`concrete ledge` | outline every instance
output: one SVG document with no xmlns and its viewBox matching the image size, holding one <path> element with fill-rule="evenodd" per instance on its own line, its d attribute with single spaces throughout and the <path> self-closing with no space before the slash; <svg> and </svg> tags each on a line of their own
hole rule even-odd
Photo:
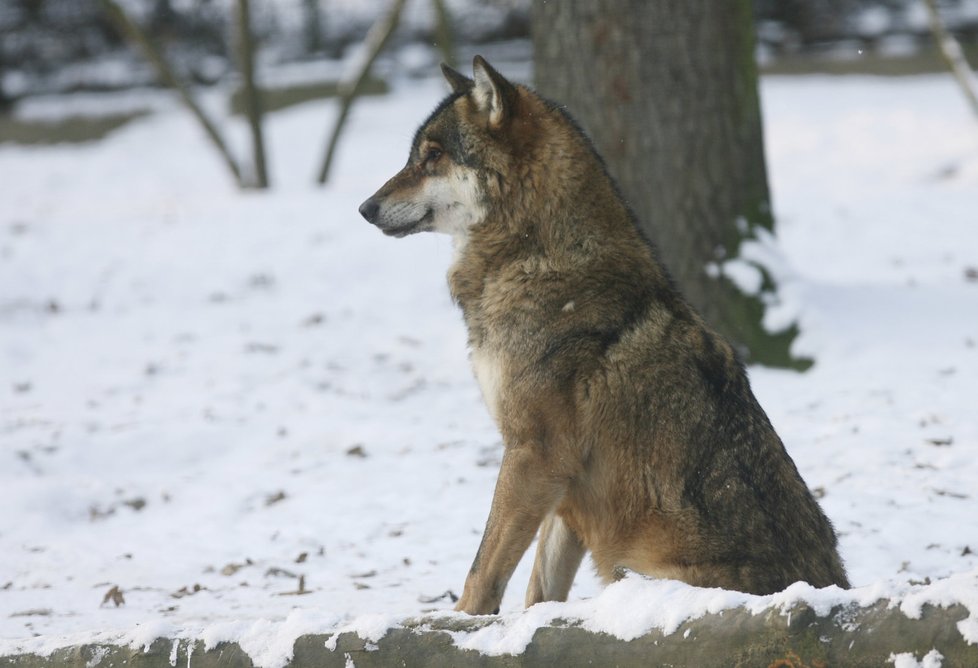
<svg viewBox="0 0 978 668">
<path fill-rule="evenodd" d="M 660 665 L 697 667 L 766 666 L 778 668 L 815 668 L 823 666 L 887 666 L 893 654 L 910 653 L 919 661 L 933 649 L 941 653 L 944 666 L 978 666 L 978 645 L 968 645 L 956 625 L 970 614 L 964 606 L 938 607 L 924 605 L 920 619 L 910 619 L 884 601 L 869 607 L 839 607 L 823 617 L 806 605 L 798 605 L 786 611 L 773 609 L 754 615 L 741 607 L 686 622 L 670 635 L 655 630 L 628 642 L 603 633 L 595 633 L 570 624 L 538 628 L 523 654 L 491 656 L 459 648 L 452 637 L 503 623 L 495 618 L 424 618 L 407 620 L 373 644 L 348 631 L 339 635 L 304 635 L 296 640 L 290 666 L 316 668 L 366 668 L 386 666 L 460 667 L 477 666 L 505 667 L 526 666 L 639 666 Z M 30 668 L 53 667 L 91 668 L 252 667 L 254 662 L 239 645 L 227 642 L 206 650 L 203 642 L 160 638 L 146 648 L 99 644 L 63 648 L 46 657 L 27 655 L 0 657 L 0 667 Z"/>
</svg>

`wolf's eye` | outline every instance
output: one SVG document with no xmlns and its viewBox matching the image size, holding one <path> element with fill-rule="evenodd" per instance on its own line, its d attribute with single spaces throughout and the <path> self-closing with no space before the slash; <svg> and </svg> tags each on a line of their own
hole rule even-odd
<svg viewBox="0 0 978 668">
<path fill-rule="evenodd" d="M 443 152 L 441 149 L 435 146 L 431 146 L 433 147 L 429 147 L 425 154 L 423 161 L 426 166 L 430 166 L 435 162 L 442 156 Z"/>
</svg>

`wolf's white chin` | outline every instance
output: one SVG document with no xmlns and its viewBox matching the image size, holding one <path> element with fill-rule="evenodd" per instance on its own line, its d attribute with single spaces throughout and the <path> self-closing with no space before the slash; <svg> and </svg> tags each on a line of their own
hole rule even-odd
<svg viewBox="0 0 978 668">
<path fill-rule="evenodd" d="M 415 233 L 432 230 L 433 211 L 429 210 L 420 219 L 406 223 L 385 226 L 381 224 L 375 224 L 385 235 L 397 238 L 401 238 Z"/>
</svg>

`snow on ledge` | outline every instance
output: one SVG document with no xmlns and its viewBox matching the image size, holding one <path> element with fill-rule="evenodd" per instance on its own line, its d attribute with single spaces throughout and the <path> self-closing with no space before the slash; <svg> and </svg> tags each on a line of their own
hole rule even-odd
<svg viewBox="0 0 978 668">
<path fill-rule="evenodd" d="M 594 598 L 563 603 L 540 603 L 528 609 L 496 616 L 474 618 L 458 613 L 432 615 L 427 619 L 458 620 L 482 619 L 486 622 L 467 631 L 448 631 L 457 647 L 490 655 L 523 654 L 539 628 L 551 626 L 578 626 L 590 632 L 609 634 L 623 641 L 629 641 L 655 630 L 671 636 L 683 623 L 741 607 L 754 615 L 773 610 L 789 616 L 793 607 L 802 604 L 808 606 L 820 617 L 828 616 L 835 607 L 867 607 L 886 599 L 890 609 L 897 608 L 910 619 L 919 619 L 925 604 L 941 607 L 963 605 L 970 614 L 957 627 L 967 644 L 978 645 L 978 574 L 977 570 L 952 576 L 929 584 L 915 585 L 880 582 L 846 591 L 836 586 L 818 589 L 800 581 L 775 594 L 758 596 L 720 589 L 695 587 L 676 581 L 647 579 L 634 574 L 612 584 Z M 371 643 L 377 643 L 392 626 L 382 630 L 377 614 L 354 619 L 337 630 L 331 641 L 335 649 L 336 637 L 345 632 L 352 632 Z M 425 618 L 419 618 L 419 628 L 425 628 Z"/>
<path fill-rule="evenodd" d="M 281 668 L 291 661 L 297 638 L 312 635 L 327 636 L 324 649 L 334 652 L 340 636 L 351 632 L 364 641 L 367 650 L 373 649 L 393 629 L 406 629 L 417 634 L 432 630 L 448 633 L 457 649 L 476 651 L 489 656 L 518 655 L 526 651 L 538 629 L 549 627 L 577 627 L 592 633 L 604 633 L 626 642 L 656 631 L 668 637 L 684 624 L 709 615 L 722 615 L 727 611 L 745 611 L 753 616 L 774 611 L 788 617 L 800 606 L 808 607 L 821 618 L 843 609 L 866 608 L 885 602 L 886 607 L 912 619 L 920 619 L 925 605 L 946 608 L 960 604 L 969 612 L 956 626 L 967 645 L 978 645 L 978 569 L 924 584 L 915 585 L 881 581 L 846 591 L 835 586 L 817 589 L 801 581 L 776 594 L 758 596 L 714 588 L 698 588 L 677 581 L 648 579 L 634 574 L 608 586 L 594 598 L 563 603 L 540 603 L 528 609 L 495 616 L 474 617 L 458 613 L 433 613 L 408 620 L 384 613 L 364 615 L 347 620 L 313 609 L 295 608 L 285 620 L 228 621 L 192 629 L 177 629 L 167 622 L 149 622 L 122 633 L 103 632 L 41 637 L 18 641 L 0 640 L 0 657 L 26 653 L 49 658 L 56 650 L 85 645 L 125 646 L 146 653 L 157 638 L 172 644 L 171 663 L 183 645 L 190 654 L 199 640 L 207 651 L 223 643 L 236 643 L 259 668 Z M 890 659 L 897 665 L 912 665 L 910 655 L 893 654 Z M 936 655 L 928 655 L 923 665 L 933 665 Z M 847 622 L 840 616 L 839 622 L 844 628 Z"/>
</svg>

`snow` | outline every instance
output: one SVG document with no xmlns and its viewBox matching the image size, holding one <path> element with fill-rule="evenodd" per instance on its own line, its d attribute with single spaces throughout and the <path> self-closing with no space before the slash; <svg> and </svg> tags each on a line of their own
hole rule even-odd
<svg viewBox="0 0 978 668">
<path fill-rule="evenodd" d="M 932 650 L 923 656 L 922 661 L 917 661 L 912 653 L 906 653 L 892 654 L 889 661 L 894 664 L 894 668 L 941 668 L 943 660 L 943 656 L 936 650 Z"/>
<path fill-rule="evenodd" d="M 123 642 L 141 648 L 157 637 L 239 642 L 261 667 L 285 664 L 297 635 L 349 629 L 374 642 L 401 618 L 448 613 L 476 551 L 502 448 L 468 364 L 464 328 L 444 286 L 451 240 L 433 235 L 389 240 L 360 219 L 356 206 L 402 165 L 414 129 L 445 91 L 435 79 L 399 82 L 391 96 L 364 100 L 355 109 L 337 157 L 335 180 L 324 190 L 310 185 L 335 108 L 314 102 L 274 114 L 268 124 L 273 191 L 237 192 L 193 120 L 172 105 L 135 121 L 98 143 L 28 147 L 0 143 L 0 508 L 0 653 L 41 652 L 80 642 Z M 688 619 L 741 606 L 753 612 L 803 602 L 820 610 L 887 600 L 911 618 L 926 604 L 963 604 L 971 613 L 957 628 L 967 642 L 978 643 L 978 524 L 975 520 L 978 362 L 978 129 L 950 78 L 769 78 L 761 84 L 778 235 L 744 248 L 742 266 L 764 265 L 781 282 L 780 301 L 768 315 L 771 326 L 801 322 L 796 351 L 817 361 L 807 374 L 753 368 L 752 384 L 801 471 L 840 532 L 841 550 L 855 588 L 817 590 L 800 583 L 768 598 L 631 577 L 602 590 L 585 565 L 567 603 L 520 608 L 530 559 L 516 570 L 498 623 L 456 637 L 457 644 L 495 654 L 521 651 L 539 625 L 562 619 L 628 639 L 655 628 L 674 633 Z M 248 135 L 240 121 L 222 120 L 239 151 Z M 894 665 L 918 665 L 916 656 L 895 655 Z M 125 603 L 102 600 L 117 585 Z M 940 665 L 934 652 L 919 665 Z"/>
<path fill-rule="evenodd" d="M 522 653 L 538 627 L 555 624 L 576 624 L 589 631 L 610 634 L 624 641 L 632 640 L 656 629 L 667 635 L 674 634 L 684 622 L 742 607 L 754 615 L 774 608 L 789 616 L 792 608 L 800 604 L 808 605 L 819 615 L 827 615 L 837 606 L 868 607 L 884 598 L 891 598 L 909 618 L 920 618 L 919 602 L 927 601 L 939 606 L 961 602 L 974 612 L 965 621 L 972 625 L 977 619 L 978 601 L 973 594 L 978 582 L 978 572 L 951 578 L 951 587 L 944 586 L 943 581 L 933 587 L 900 585 L 892 582 L 882 586 L 866 586 L 847 591 L 834 586 L 819 590 L 799 581 L 776 595 L 758 596 L 725 590 L 693 587 L 680 582 L 652 580 L 633 575 L 610 585 L 597 595 L 590 598 L 562 603 L 540 603 L 523 612 L 512 612 L 502 615 L 497 622 L 472 632 L 455 632 L 451 634 L 459 647 L 493 655 Z M 942 598 L 940 592 L 952 591 L 952 586 L 961 596 Z M 962 630 L 962 634 L 970 642 L 978 642 Z M 366 637 L 355 625 L 344 630 L 354 630 Z M 690 629 L 686 629 L 682 638 L 689 638 Z"/>
</svg>

